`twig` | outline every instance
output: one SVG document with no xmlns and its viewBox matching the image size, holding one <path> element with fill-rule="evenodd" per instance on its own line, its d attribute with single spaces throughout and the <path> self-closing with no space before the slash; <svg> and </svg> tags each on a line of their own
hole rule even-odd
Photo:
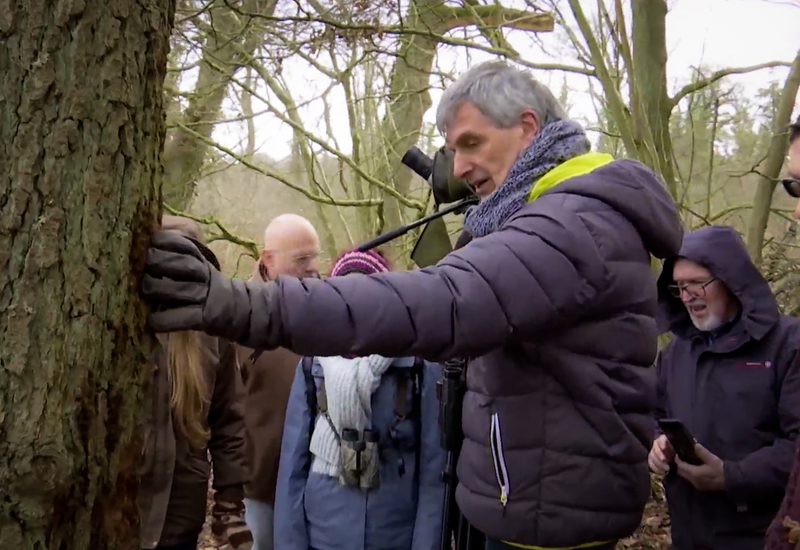
<svg viewBox="0 0 800 550">
<path fill-rule="evenodd" d="M 314 201 L 325 204 L 343 206 L 353 206 L 357 207 L 372 206 L 379 205 L 382 201 L 378 199 L 336 199 L 315 194 L 306 189 L 291 182 L 281 175 L 277 173 L 258 166 L 251 161 L 218 143 L 213 140 L 207 138 L 182 124 L 175 125 L 196 139 L 226 154 L 241 164 L 261 173 L 264 175 L 275 179 L 294 190 L 299 192 Z"/>
<path fill-rule="evenodd" d="M 260 258 L 260 249 L 255 241 L 237 236 L 227 229 L 223 223 L 214 216 L 199 217 L 176 209 L 166 204 L 163 204 L 164 208 L 173 215 L 187 218 L 203 225 L 213 225 L 219 230 L 220 234 L 212 234 L 208 236 L 207 242 L 224 241 L 230 242 L 244 248 L 248 255 L 257 260 Z"/>
<path fill-rule="evenodd" d="M 685 97 L 702 89 L 727 76 L 738 74 L 743 74 L 768 68 L 783 67 L 790 67 L 793 63 L 777 61 L 773 61 L 754 65 L 742 67 L 721 69 L 713 73 L 707 78 L 703 78 L 686 85 L 677 92 L 670 100 L 670 110 Z"/>
</svg>

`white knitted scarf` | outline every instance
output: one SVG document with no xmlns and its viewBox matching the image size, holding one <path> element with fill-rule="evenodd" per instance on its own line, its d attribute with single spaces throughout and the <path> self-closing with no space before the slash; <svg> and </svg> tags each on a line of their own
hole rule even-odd
<svg viewBox="0 0 800 550">
<path fill-rule="evenodd" d="M 371 426 L 371 401 L 372 395 L 379 385 L 383 374 L 394 360 L 377 355 L 350 359 L 339 356 L 317 358 L 323 370 L 327 400 L 328 414 L 340 437 L 343 429 L 352 428 L 362 432 L 367 427 Z M 313 457 L 311 471 L 333 477 L 339 477 L 340 462 L 339 442 L 328 421 L 320 414 L 316 421 L 309 449 Z"/>
</svg>

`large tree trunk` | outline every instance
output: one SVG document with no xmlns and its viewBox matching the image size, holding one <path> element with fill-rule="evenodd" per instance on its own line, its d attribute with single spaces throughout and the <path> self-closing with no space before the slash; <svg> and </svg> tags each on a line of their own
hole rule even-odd
<svg viewBox="0 0 800 550">
<path fill-rule="evenodd" d="M 639 0 L 632 3 L 632 63 L 633 91 L 631 105 L 633 111 L 635 139 L 637 144 L 642 150 L 639 158 L 650 161 L 651 167 L 661 174 L 673 198 L 677 198 L 677 188 L 673 160 L 672 142 L 669 127 L 672 105 L 667 88 L 667 63 L 666 28 L 667 4 L 665 0 Z"/>
<path fill-rule="evenodd" d="M 140 455 L 136 433 L 140 391 L 149 340 L 145 335 L 144 310 L 137 297 L 137 282 L 158 208 L 160 157 L 164 135 L 162 92 L 175 1 L 101 0 L 62 1 L 28 0 L 6 3 L 0 9 L 0 285 L 0 549 L 99 550 L 138 548 L 138 523 L 136 509 L 136 463 Z"/>
</svg>

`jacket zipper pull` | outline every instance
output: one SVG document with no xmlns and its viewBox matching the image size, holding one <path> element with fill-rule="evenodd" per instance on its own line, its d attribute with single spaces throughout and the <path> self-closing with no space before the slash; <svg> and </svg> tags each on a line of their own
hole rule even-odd
<svg viewBox="0 0 800 550">
<path fill-rule="evenodd" d="M 504 511 L 508 502 L 510 486 L 503 450 L 502 438 L 500 426 L 499 415 L 495 413 L 491 416 L 490 435 L 490 441 L 496 476 L 499 487 L 501 491 L 500 496 L 500 501 Z"/>
</svg>

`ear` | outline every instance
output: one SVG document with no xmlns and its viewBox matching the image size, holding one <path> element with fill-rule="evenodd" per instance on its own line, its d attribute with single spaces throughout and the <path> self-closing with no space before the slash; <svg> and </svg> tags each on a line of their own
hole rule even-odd
<svg viewBox="0 0 800 550">
<path fill-rule="evenodd" d="M 528 109 L 522 112 L 520 116 L 520 124 L 522 128 L 524 141 L 529 144 L 533 141 L 540 131 L 540 126 L 538 117 L 533 110 Z"/>
<path fill-rule="evenodd" d="M 272 252 L 266 249 L 262 249 L 260 259 L 261 263 L 265 266 L 270 267 L 273 261 L 273 256 Z"/>
</svg>

